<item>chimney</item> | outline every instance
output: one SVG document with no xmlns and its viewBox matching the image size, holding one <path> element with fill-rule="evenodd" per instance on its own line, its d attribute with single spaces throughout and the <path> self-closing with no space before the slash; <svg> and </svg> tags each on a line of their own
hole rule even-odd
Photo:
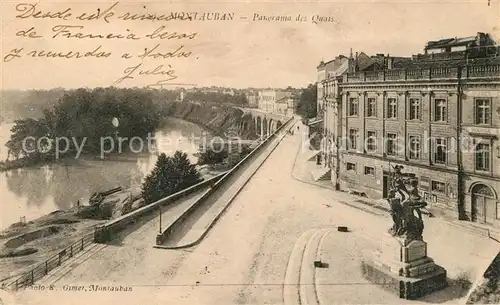
<svg viewBox="0 0 500 305">
<path fill-rule="evenodd" d="M 389 69 L 389 70 L 393 68 L 393 59 L 388 53 L 387 60 L 387 69 Z"/>
<path fill-rule="evenodd" d="M 355 72 L 357 72 L 359 68 L 358 63 L 358 52 L 354 53 L 356 54 L 355 57 L 355 64 L 354 68 Z"/>
<path fill-rule="evenodd" d="M 348 73 L 350 73 L 354 72 L 354 67 L 355 65 L 352 52 L 352 48 L 351 47 L 350 53 L 350 57 L 348 59 Z"/>
</svg>

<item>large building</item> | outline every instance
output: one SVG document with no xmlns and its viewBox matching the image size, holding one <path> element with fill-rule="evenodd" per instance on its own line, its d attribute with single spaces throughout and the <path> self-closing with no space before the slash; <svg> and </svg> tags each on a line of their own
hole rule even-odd
<svg viewBox="0 0 500 305">
<path fill-rule="evenodd" d="M 284 108 L 280 104 L 288 105 L 288 99 L 292 97 L 293 93 L 291 91 L 279 90 L 269 89 L 267 90 L 263 90 L 259 91 L 258 108 L 266 112 L 271 112 L 269 113 L 275 112 L 276 114 L 279 110 Z"/>
<path fill-rule="evenodd" d="M 293 116 L 295 113 L 295 109 L 297 102 L 297 97 L 292 95 L 290 97 L 284 98 L 277 101 L 275 107 L 274 112 L 282 114 L 285 116 Z"/>
<path fill-rule="evenodd" d="M 258 107 L 259 103 L 258 98 L 259 96 L 257 91 L 249 91 L 245 93 L 245 95 L 247 99 L 249 106 L 253 108 L 254 107 Z"/>
<path fill-rule="evenodd" d="M 415 55 L 410 58 L 396 58 L 380 55 L 369 57 L 364 54 L 349 58 L 347 70 L 327 78 L 318 83 L 318 110 L 323 112 L 323 143 L 321 150 L 331 171 L 331 180 L 338 189 L 355 192 L 373 198 L 386 198 L 389 186 L 390 173 L 394 165 L 404 165 L 404 172 L 413 173 L 418 180 L 421 194 L 434 214 L 500 226 L 500 58 L 499 49 L 488 34 L 479 33 L 475 37 L 445 39 L 427 43 L 423 54 Z"/>
</svg>

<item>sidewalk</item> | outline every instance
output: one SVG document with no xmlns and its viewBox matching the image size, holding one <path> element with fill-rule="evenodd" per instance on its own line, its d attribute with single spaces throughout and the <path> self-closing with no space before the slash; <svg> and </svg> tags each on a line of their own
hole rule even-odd
<svg viewBox="0 0 500 305">
<path fill-rule="evenodd" d="M 342 203 L 357 209 L 363 210 L 369 213 L 379 215 L 389 215 L 390 209 L 388 205 L 383 201 L 377 201 L 363 197 L 357 196 L 341 191 L 335 191 L 335 187 L 330 180 L 323 180 L 315 181 L 311 173 L 324 165 L 317 165 L 315 161 L 309 161 L 309 159 L 315 155 L 319 151 L 314 151 L 306 148 L 302 149 L 299 145 L 291 174 L 291 176 L 296 180 L 318 187 L 332 190 L 332 198 Z M 307 134 L 307 126 L 300 124 L 300 130 L 296 136 L 301 136 L 301 133 L 306 132 Z"/>
<path fill-rule="evenodd" d="M 351 194 L 344 191 L 336 191 L 332 182 L 328 180 L 315 181 L 313 177 L 312 172 L 325 165 L 317 165 L 315 161 L 308 160 L 320 151 L 315 151 L 305 148 L 303 149 L 299 146 L 291 175 L 296 180 L 315 186 L 332 190 L 332 197 L 342 203 L 357 209 L 360 209 L 372 214 L 383 215 L 389 216 L 390 208 L 386 200 L 376 200 Z M 500 230 L 482 224 L 445 218 L 439 218 L 443 223 L 483 236 L 488 237 L 500 243 Z M 300 123 L 300 133 L 307 132 L 307 127 Z M 430 217 L 434 217 L 430 212 L 424 209 L 422 213 Z"/>
<path fill-rule="evenodd" d="M 318 168 L 315 161 L 307 161 L 315 155 L 313 150 L 298 148 L 291 176 L 297 180 L 315 187 L 331 190 L 332 206 L 338 202 L 363 211 L 372 216 L 354 218 L 351 222 L 359 228 L 346 234 L 333 229 L 323 234 L 318 233 L 315 239 L 305 243 L 306 253 L 311 253 L 310 257 L 303 257 L 306 261 L 303 274 L 308 275 L 301 283 L 315 283 L 308 288 L 299 296 L 315 304 L 349 303 L 366 304 L 378 304 L 385 303 L 400 304 L 409 303 L 365 281 L 359 272 L 360 261 L 365 257 L 367 249 L 375 249 L 381 245 L 380 232 L 385 232 L 383 226 L 391 223 L 388 204 L 382 200 L 378 201 L 335 190 L 330 181 L 315 181 L 312 172 Z M 432 294 L 418 301 L 412 301 L 411 304 L 440 303 L 454 304 L 465 302 L 469 289 L 463 287 L 459 279 L 463 277 L 474 284 L 481 280 L 484 271 L 498 251 L 498 243 L 485 233 L 485 229 L 467 222 L 449 220 L 437 217 L 425 217 L 426 234 L 425 239 L 429 246 L 430 256 L 447 270 L 450 285 L 447 289 Z M 316 259 L 329 264 L 328 268 L 314 268 L 310 263 L 313 259 L 313 253 L 317 253 Z M 308 132 L 302 124 L 300 132 Z M 361 226 L 366 229 L 360 231 Z M 380 216 L 387 218 L 384 221 Z"/>
</svg>

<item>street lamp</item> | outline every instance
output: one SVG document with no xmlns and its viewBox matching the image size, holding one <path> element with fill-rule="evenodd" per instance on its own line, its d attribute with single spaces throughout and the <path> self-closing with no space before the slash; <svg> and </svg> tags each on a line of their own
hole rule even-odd
<svg viewBox="0 0 500 305">
<path fill-rule="evenodd" d="M 159 234 L 162 234 L 162 216 L 161 203 L 159 206 Z"/>
</svg>

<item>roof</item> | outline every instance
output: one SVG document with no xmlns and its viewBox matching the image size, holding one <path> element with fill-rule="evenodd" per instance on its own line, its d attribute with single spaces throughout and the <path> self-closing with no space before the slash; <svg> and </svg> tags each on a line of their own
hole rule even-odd
<svg viewBox="0 0 500 305">
<path fill-rule="evenodd" d="M 456 46 L 464 46 L 476 42 L 477 37 L 475 36 L 469 36 L 471 37 L 455 38 L 449 38 L 443 39 L 436 41 L 429 41 L 426 46 L 425 49 L 429 49 L 440 48 Z"/>
<path fill-rule="evenodd" d="M 325 67 L 330 66 L 331 69 L 328 70 L 335 70 L 339 69 L 344 62 L 347 61 L 348 58 L 342 55 L 340 55 L 335 58 L 327 62 L 321 61 L 319 66 L 317 68 L 319 69 Z"/>
<path fill-rule="evenodd" d="M 365 70 L 371 67 L 376 63 L 377 63 L 377 60 L 368 56 L 366 53 L 362 52 L 360 54 L 359 52 L 357 59 L 358 59 L 357 63 L 358 67 L 358 70 L 361 71 Z"/>
<path fill-rule="evenodd" d="M 283 97 L 283 98 L 276 100 L 275 103 L 287 103 L 287 101 L 292 97 Z"/>
</svg>

